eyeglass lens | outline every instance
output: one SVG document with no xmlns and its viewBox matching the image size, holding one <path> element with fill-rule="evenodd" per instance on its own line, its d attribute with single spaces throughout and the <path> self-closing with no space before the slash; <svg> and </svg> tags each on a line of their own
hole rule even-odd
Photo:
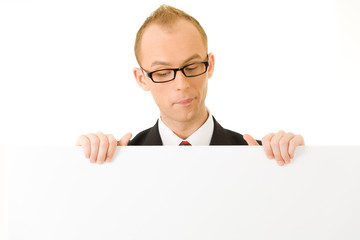
<svg viewBox="0 0 360 240">
<path fill-rule="evenodd" d="M 195 63 L 188 66 L 183 69 L 184 72 L 187 77 L 191 77 L 199 75 L 204 73 L 205 71 L 206 73 L 206 65 L 203 63 Z M 170 69 L 164 69 L 166 70 L 161 70 L 154 72 L 153 71 L 152 78 L 153 80 L 158 82 L 167 81 L 174 79 L 175 73 L 175 71 Z"/>
</svg>

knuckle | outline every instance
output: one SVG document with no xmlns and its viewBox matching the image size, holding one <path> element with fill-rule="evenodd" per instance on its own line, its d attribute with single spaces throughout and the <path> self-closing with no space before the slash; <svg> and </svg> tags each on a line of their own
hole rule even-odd
<svg viewBox="0 0 360 240">
<path fill-rule="evenodd" d="M 274 146 L 277 147 L 278 145 L 278 141 L 276 139 L 272 139 L 270 143 L 272 145 L 270 146 Z"/>
<path fill-rule="evenodd" d="M 296 136 L 294 134 L 289 132 L 289 133 L 284 134 L 284 136 L 282 136 L 288 140 L 288 141 Z"/>
<path fill-rule="evenodd" d="M 281 130 L 277 133 L 281 134 L 285 134 L 285 131 L 283 130 Z"/>
<path fill-rule="evenodd" d="M 296 142 L 296 139 L 294 138 L 290 140 L 289 144 L 292 145 Z"/>
<path fill-rule="evenodd" d="M 279 141 L 279 145 L 282 147 L 287 147 L 288 145 L 288 141 L 286 139 L 282 139 Z"/>
<path fill-rule="evenodd" d="M 112 146 L 116 146 L 117 144 L 117 140 L 114 138 L 109 140 L 109 144 Z"/>
<path fill-rule="evenodd" d="M 91 142 L 92 146 L 99 146 L 100 142 L 101 141 L 97 138 L 94 138 L 94 140 L 93 138 Z"/>
<path fill-rule="evenodd" d="M 88 137 L 84 135 L 82 135 L 80 136 L 78 141 L 79 141 L 81 145 L 89 145 L 90 143 L 90 141 Z"/>
<path fill-rule="evenodd" d="M 105 148 L 109 147 L 108 146 L 108 141 L 104 141 L 106 140 L 100 142 L 100 147 Z"/>
<path fill-rule="evenodd" d="M 274 133 L 271 133 L 267 135 L 262 138 L 262 141 L 267 141 L 265 142 L 271 141 L 269 140 L 273 137 Z"/>
<path fill-rule="evenodd" d="M 113 135 L 112 134 L 108 134 L 107 137 L 110 145 L 116 145 L 117 141 Z"/>
</svg>

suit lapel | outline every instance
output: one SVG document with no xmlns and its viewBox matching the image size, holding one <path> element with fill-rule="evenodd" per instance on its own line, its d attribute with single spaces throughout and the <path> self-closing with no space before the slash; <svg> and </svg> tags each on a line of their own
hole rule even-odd
<svg viewBox="0 0 360 240">
<path fill-rule="evenodd" d="M 158 120 L 155 125 L 151 128 L 150 129 L 143 143 L 143 145 L 163 145 L 159 132 L 158 124 Z"/>
<path fill-rule="evenodd" d="M 230 145 L 232 144 L 229 138 L 229 136 L 227 136 L 225 129 L 216 121 L 214 117 L 213 116 L 214 125 L 214 129 L 212 137 L 210 143 L 210 145 Z"/>
</svg>

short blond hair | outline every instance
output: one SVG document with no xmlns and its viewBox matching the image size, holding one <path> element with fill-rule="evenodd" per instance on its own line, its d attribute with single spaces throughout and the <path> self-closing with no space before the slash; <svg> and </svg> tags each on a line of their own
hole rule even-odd
<svg viewBox="0 0 360 240">
<path fill-rule="evenodd" d="M 202 38 L 204 43 L 207 51 L 208 46 L 207 41 L 207 36 L 204 30 L 198 21 L 194 18 L 188 14 L 183 11 L 165 4 L 163 4 L 150 15 L 145 21 L 138 31 L 136 36 L 135 45 L 134 49 L 137 62 L 140 64 L 141 42 L 143 34 L 145 30 L 150 24 L 155 23 L 167 27 L 171 27 L 177 20 L 182 19 L 188 20 L 190 22 L 197 28 Z"/>
</svg>

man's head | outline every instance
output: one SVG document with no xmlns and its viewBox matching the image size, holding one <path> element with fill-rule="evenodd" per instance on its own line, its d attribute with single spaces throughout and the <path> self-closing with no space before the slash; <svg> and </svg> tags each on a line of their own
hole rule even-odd
<svg viewBox="0 0 360 240">
<path fill-rule="evenodd" d="M 180 19 L 185 19 L 192 23 L 197 29 L 200 33 L 207 51 L 208 44 L 207 40 L 207 36 L 204 30 L 198 21 L 194 18 L 185 12 L 170 6 L 166 5 L 162 5 L 149 16 L 145 21 L 138 31 L 136 37 L 134 51 L 135 49 L 135 55 L 139 65 L 141 65 L 141 42 L 143 34 L 147 27 L 152 24 L 157 24 L 161 26 L 171 28 L 176 21 Z"/>
<path fill-rule="evenodd" d="M 163 5 L 152 14 L 145 22 L 138 32 L 135 45 L 135 53 L 139 64 L 142 68 L 134 68 L 134 74 L 137 82 L 142 89 L 146 91 L 150 90 L 156 103 L 159 107 L 162 119 L 165 123 L 170 121 L 183 122 L 195 122 L 198 118 L 207 114 L 205 105 L 205 101 L 207 90 L 207 81 L 212 75 L 214 67 L 214 58 L 213 54 L 207 52 L 207 38 L 205 33 L 201 26 L 194 18 L 179 10 L 169 6 Z M 174 80 L 164 83 L 154 83 L 143 71 L 151 72 L 163 69 L 172 69 L 181 67 L 198 62 L 209 62 L 206 73 L 193 77 L 185 77 L 182 71 L 177 71 Z M 191 71 L 190 66 L 187 70 Z"/>
</svg>

